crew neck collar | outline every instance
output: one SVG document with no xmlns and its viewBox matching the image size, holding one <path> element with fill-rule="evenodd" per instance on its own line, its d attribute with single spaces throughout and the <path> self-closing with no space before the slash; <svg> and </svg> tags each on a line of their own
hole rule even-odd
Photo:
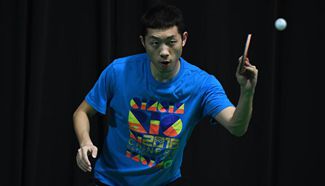
<svg viewBox="0 0 325 186">
<path fill-rule="evenodd" d="M 150 66 L 151 62 L 149 57 L 147 55 L 147 61 L 146 65 L 149 76 L 149 79 L 151 83 L 158 85 L 163 85 L 161 86 L 168 85 L 169 85 L 178 80 L 180 76 L 181 76 L 183 72 L 184 64 L 183 60 L 184 60 L 181 56 L 179 59 L 180 64 L 180 68 L 178 72 L 174 77 L 169 80 L 165 82 L 163 82 L 159 81 L 154 78 L 152 73 L 151 70 Z"/>
</svg>

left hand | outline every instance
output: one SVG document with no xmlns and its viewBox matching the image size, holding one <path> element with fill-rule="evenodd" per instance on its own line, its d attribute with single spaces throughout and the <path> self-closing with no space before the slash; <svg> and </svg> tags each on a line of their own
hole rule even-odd
<svg viewBox="0 0 325 186">
<path fill-rule="evenodd" d="M 236 74 L 237 81 L 240 85 L 242 89 L 246 91 L 250 91 L 254 92 L 257 82 L 258 73 L 258 69 L 253 65 L 250 63 L 248 58 L 245 59 L 243 67 L 243 73 L 240 73 L 240 63 L 242 59 L 243 55 L 239 58 L 239 62 L 237 67 Z"/>
</svg>

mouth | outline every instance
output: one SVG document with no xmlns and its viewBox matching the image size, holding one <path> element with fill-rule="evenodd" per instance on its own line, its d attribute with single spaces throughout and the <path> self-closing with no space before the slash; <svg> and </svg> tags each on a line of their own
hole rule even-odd
<svg viewBox="0 0 325 186">
<path fill-rule="evenodd" d="M 160 63 L 164 65 L 167 65 L 171 62 L 167 61 L 161 61 Z"/>
</svg>

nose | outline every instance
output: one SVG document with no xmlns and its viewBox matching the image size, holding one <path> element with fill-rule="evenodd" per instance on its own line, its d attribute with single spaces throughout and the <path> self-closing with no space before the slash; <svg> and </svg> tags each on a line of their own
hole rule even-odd
<svg viewBox="0 0 325 186">
<path fill-rule="evenodd" d="M 169 49 L 167 45 L 163 44 L 161 47 L 160 56 L 164 59 L 166 59 L 169 55 Z"/>
</svg>

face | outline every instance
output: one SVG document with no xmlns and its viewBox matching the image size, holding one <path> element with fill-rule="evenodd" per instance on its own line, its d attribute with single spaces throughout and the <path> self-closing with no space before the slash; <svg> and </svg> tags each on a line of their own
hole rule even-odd
<svg viewBox="0 0 325 186">
<path fill-rule="evenodd" d="M 140 37 L 141 41 L 151 61 L 151 69 L 153 70 L 153 74 L 160 75 L 170 75 L 172 76 L 176 74 L 179 68 L 179 59 L 182 53 L 182 49 L 185 45 L 187 38 L 187 32 L 185 32 L 181 35 L 178 31 L 177 27 L 175 26 L 165 29 L 155 29 L 147 28 L 147 34 L 144 39 L 141 35 Z"/>
</svg>

